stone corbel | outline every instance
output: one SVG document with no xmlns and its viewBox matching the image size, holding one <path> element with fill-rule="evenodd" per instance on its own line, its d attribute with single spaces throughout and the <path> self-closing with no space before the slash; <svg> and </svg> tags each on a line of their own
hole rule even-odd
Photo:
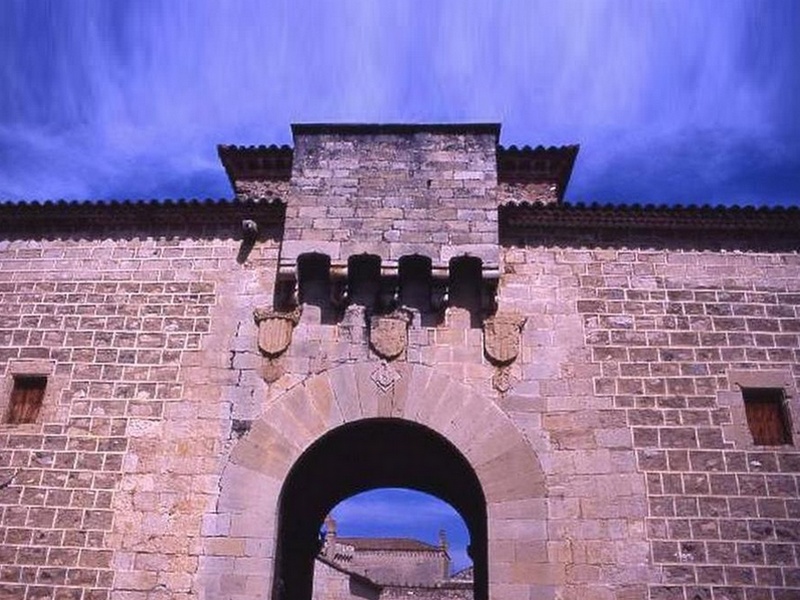
<svg viewBox="0 0 800 600">
<path fill-rule="evenodd" d="M 297 270 L 296 262 L 284 262 L 282 261 L 279 266 L 276 282 L 275 295 L 275 306 L 281 308 L 292 309 L 299 305 L 299 294 Z"/>
<path fill-rule="evenodd" d="M 500 276 L 500 269 L 496 266 L 485 265 L 482 270 L 481 305 L 484 314 L 494 314 L 497 309 L 497 292 Z"/>
<path fill-rule="evenodd" d="M 330 297 L 332 305 L 338 309 L 342 309 L 346 307 L 349 302 L 348 263 L 332 263 L 330 267 Z"/>
<path fill-rule="evenodd" d="M 437 311 L 441 311 L 445 309 L 449 302 L 449 280 L 450 274 L 448 265 L 438 265 L 432 266 L 431 273 L 431 295 L 430 302 L 432 310 Z"/>
<path fill-rule="evenodd" d="M 399 300 L 399 268 L 396 261 L 384 261 L 381 265 L 380 286 L 378 302 L 380 312 L 388 312 L 393 310 L 397 307 Z"/>
<path fill-rule="evenodd" d="M 522 330 L 527 320 L 524 316 L 517 312 L 499 312 L 484 320 L 483 324 L 484 338 L 484 350 L 487 357 L 496 368 L 496 372 L 492 379 L 493 386 L 503 394 L 511 388 L 511 366 L 519 354 Z"/>
</svg>

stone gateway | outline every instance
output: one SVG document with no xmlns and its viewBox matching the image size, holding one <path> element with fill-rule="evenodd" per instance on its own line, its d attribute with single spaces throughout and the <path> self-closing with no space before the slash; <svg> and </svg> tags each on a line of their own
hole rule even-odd
<svg viewBox="0 0 800 600">
<path fill-rule="evenodd" d="M 456 508 L 470 531 L 471 593 L 478 600 L 788 600 L 800 597 L 800 426 L 800 208 L 580 205 L 563 201 L 578 147 L 503 147 L 498 124 L 383 125 L 294 124 L 294 146 L 219 147 L 219 155 L 235 195 L 223 201 L 24 202 L 0 205 L 0 598 L 4 600 L 309 600 L 323 579 L 327 598 L 394 598 L 407 593 L 342 568 L 352 545 L 321 547 L 320 531 L 332 507 L 356 493 L 379 487 L 406 487 L 433 494 Z M 444 586 L 425 598 L 448 598 Z"/>
</svg>

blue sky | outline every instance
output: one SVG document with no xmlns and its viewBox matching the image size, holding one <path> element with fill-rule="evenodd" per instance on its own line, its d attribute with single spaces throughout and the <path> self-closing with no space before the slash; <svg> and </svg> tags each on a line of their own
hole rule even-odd
<svg viewBox="0 0 800 600">
<path fill-rule="evenodd" d="M 384 488 L 355 495 L 341 503 L 331 512 L 337 522 L 337 535 L 349 537 L 411 537 L 439 546 L 439 531 L 444 529 L 447 535 L 452 570 L 461 570 L 472 563 L 466 553 L 466 547 L 469 542 L 469 533 L 463 520 L 450 505 L 430 495 L 407 489 Z"/>
<path fill-rule="evenodd" d="M 502 0 L 395 0 L 266 1 L 262 0 L 2 0 L 0 16 L 0 199 L 230 197 L 231 193 L 215 152 L 216 143 L 290 143 L 290 122 L 329 121 L 386 122 L 429 121 L 500 121 L 504 145 L 580 143 L 582 147 L 567 197 L 574 201 L 794 204 L 800 202 L 800 67 L 800 2 L 792 0 Z"/>
</svg>

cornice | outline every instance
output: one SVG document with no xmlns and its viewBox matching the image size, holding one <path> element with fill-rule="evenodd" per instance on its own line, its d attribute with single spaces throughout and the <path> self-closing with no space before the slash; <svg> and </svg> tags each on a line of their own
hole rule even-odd
<svg viewBox="0 0 800 600">
<path fill-rule="evenodd" d="M 429 133 L 457 135 L 461 134 L 472 135 L 492 135 L 496 142 L 499 138 L 501 125 L 497 123 L 481 122 L 483 123 L 292 123 L 291 128 L 294 137 L 305 135 L 412 135 L 418 133 Z"/>
<path fill-rule="evenodd" d="M 236 188 L 235 181 L 289 181 L 291 177 L 293 160 L 293 150 L 289 145 L 251 146 L 219 145 L 216 149 L 232 187 Z"/>
<path fill-rule="evenodd" d="M 28 200 L 9 202 L 0 202 L 0 231 L 11 231 L 65 228 L 79 228 L 86 231 L 110 229 L 121 226 L 141 227 L 143 232 L 154 226 L 169 225 L 215 224 L 237 218 L 255 218 L 263 225 L 279 225 L 283 223 L 285 212 L 284 202 L 276 198 L 263 199 L 257 198 L 235 199 L 167 199 L 117 200 Z"/>
<path fill-rule="evenodd" d="M 551 183 L 556 186 L 556 194 L 558 201 L 562 199 L 570 178 L 579 149 L 579 145 L 572 145 L 557 147 L 553 146 L 549 147 L 539 146 L 533 148 L 526 146 L 519 148 L 513 145 L 509 147 L 497 146 L 497 174 L 498 182 L 510 184 Z"/>
<path fill-rule="evenodd" d="M 771 232 L 800 232 L 800 207 L 771 206 L 755 207 L 696 205 L 638 205 L 543 203 L 509 202 L 499 207 L 500 229 L 517 231 L 551 229 L 616 230 L 639 231 Z"/>
</svg>

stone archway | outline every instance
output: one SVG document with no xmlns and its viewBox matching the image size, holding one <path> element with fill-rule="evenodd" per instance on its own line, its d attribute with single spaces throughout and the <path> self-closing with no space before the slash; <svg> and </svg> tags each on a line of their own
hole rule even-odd
<svg viewBox="0 0 800 600">
<path fill-rule="evenodd" d="M 310 600 L 313 561 L 319 550 L 319 530 L 325 517 L 341 500 L 363 491 L 380 487 L 405 487 L 429 493 L 447 502 L 456 509 L 466 524 L 470 534 L 470 555 L 475 565 L 475 600 L 487 600 L 486 504 L 480 484 L 473 470 L 456 448 L 441 436 L 426 427 L 407 420 L 395 418 L 371 418 L 345 424 L 326 434 L 305 451 L 292 468 L 283 487 L 280 499 L 274 591 L 273 599 Z"/>
<path fill-rule="evenodd" d="M 420 425 L 440 445 L 432 444 L 429 453 L 451 447 L 466 467 L 464 473 L 472 472 L 485 501 L 487 553 L 486 574 L 488 593 L 493 600 L 525 596 L 540 585 L 540 574 L 546 571 L 546 513 L 543 471 L 527 439 L 493 401 L 476 394 L 471 388 L 427 366 L 401 364 L 382 367 L 377 363 L 343 364 L 306 380 L 273 401 L 233 449 L 222 476 L 218 514 L 228 524 L 229 538 L 244 540 L 236 548 L 252 548 L 240 561 L 232 561 L 233 573 L 221 574 L 223 561 L 215 561 L 212 569 L 201 567 L 208 598 L 213 598 L 225 576 L 256 598 L 267 598 L 272 588 L 278 553 L 281 495 L 297 462 L 320 439 L 337 429 L 367 420 Z M 448 491 L 440 489 L 434 493 L 440 497 Z"/>
</svg>

